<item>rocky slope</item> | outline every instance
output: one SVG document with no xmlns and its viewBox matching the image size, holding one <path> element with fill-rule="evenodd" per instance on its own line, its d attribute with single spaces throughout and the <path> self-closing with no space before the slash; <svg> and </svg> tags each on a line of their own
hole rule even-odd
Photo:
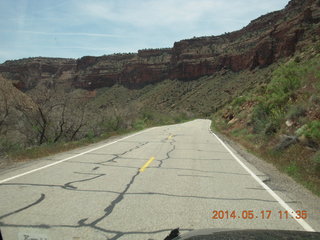
<svg viewBox="0 0 320 240">
<path fill-rule="evenodd" d="M 32 58 L 6 62 L 0 65 L 0 73 L 6 78 L 11 80 L 16 87 L 22 90 L 30 90 L 40 82 L 49 87 L 58 84 L 63 84 L 64 86 L 88 89 L 93 89 L 112 86 L 117 83 L 129 88 L 139 88 L 148 84 L 162 81 L 166 79 L 192 80 L 207 75 L 211 75 L 220 71 L 230 70 L 235 72 L 265 67 L 284 57 L 292 56 L 297 50 L 301 49 L 311 41 L 316 41 L 320 33 L 319 23 L 320 19 L 320 0 L 291 0 L 284 10 L 267 14 L 253 21 L 249 25 L 238 31 L 218 36 L 195 38 L 181 41 L 174 44 L 173 48 L 141 50 L 132 54 L 118 54 L 95 57 L 86 56 L 80 59 Z"/>
</svg>

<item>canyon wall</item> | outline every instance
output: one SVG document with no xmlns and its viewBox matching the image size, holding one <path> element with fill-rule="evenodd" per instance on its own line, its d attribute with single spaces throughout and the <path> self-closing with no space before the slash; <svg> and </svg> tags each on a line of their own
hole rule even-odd
<svg viewBox="0 0 320 240">
<path fill-rule="evenodd" d="M 87 89 L 94 89 L 104 87 L 109 87 L 115 84 L 121 84 L 129 88 L 138 88 L 167 79 L 178 79 L 184 81 L 192 80 L 221 71 L 229 70 L 236 72 L 247 69 L 261 68 L 269 65 L 282 58 L 291 56 L 298 50 L 307 45 L 309 41 L 313 41 L 320 33 L 319 23 L 320 19 L 320 0 L 293 0 L 282 10 L 264 15 L 253 21 L 241 30 L 219 36 L 201 37 L 176 42 L 172 48 L 162 49 L 151 49 L 141 50 L 137 53 L 106 55 L 98 57 L 86 56 L 79 59 L 46 58 L 42 57 L 8 61 L 0 65 L 0 73 L 7 79 L 11 80 L 18 89 L 25 91 L 33 88 L 40 82 L 44 83 L 48 88 L 62 83 L 66 86 Z"/>
</svg>

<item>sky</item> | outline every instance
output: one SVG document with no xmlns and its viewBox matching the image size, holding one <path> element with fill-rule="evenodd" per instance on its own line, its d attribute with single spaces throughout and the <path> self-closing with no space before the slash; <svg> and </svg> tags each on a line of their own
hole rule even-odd
<svg viewBox="0 0 320 240">
<path fill-rule="evenodd" d="M 83 56 L 100 56 L 106 54 L 136 52 L 140 49 L 172 47 L 175 41 L 196 37 L 218 35 L 240 29 L 245 26 L 252 20 L 264 14 L 284 8 L 289 0 L 270 0 L 266 1 L 256 0 L 0 0 L 0 63 L 5 61 L 29 57 L 52 57 L 79 58 Z"/>
</svg>

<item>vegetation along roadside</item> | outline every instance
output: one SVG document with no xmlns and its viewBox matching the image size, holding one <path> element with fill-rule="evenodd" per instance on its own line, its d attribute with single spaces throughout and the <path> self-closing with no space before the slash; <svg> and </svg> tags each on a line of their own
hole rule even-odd
<svg viewBox="0 0 320 240">
<path fill-rule="evenodd" d="M 227 105 L 214 114 L 212 127 L 216 130 L 226 135 L 230 138 L 240 143 L 251 152 L 260 157 L 274 164 L 277 168 L 286 173 L 318 195 L 320 195 L 320 54 L 311 54 L 306 57 L 299 55 L 281 64 L 272 73 L 271 81 L 236 98 L 228 105 Z"/>
</svg>

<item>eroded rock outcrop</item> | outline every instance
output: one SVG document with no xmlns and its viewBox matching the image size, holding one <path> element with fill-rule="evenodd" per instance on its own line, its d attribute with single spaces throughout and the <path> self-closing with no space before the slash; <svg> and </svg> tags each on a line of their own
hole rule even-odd
<svg viewBox="0 0 320 240">
<path fill-rule="evenodd" d="M 192 80 L 224 70 L 238 71 L 260 67 L 265 67 L 282 58 L 293 55 L 297 49 L 301 48 L 309 42 L 315 35 L 319 35 L 320 30 L 317 24 L 320 20 L 319 0 L 291 0 L 285 9 L 264 15 L 253 21 L 249 25 L 238 31 L 218 36 L 195 38 L 176 42 L 172 48 L 142 50 L 132 54 L 118 54 L 93 57 L 88 56 L 78 59 L 40 58 L 33 58 L 6 62 L 0 66 L 0 73 L 8 79 L 12 80 L 16 87 L 22 90 L 31 89 L 40 82 L 50 86 L 57 84 L 64 84 L 78 88 L 91 89 L 111 86 L 115 84 L 121 84 L 130 88 L 139 88 L 148 84 L 157 82 L 167 79 Z"/>
</svg>

